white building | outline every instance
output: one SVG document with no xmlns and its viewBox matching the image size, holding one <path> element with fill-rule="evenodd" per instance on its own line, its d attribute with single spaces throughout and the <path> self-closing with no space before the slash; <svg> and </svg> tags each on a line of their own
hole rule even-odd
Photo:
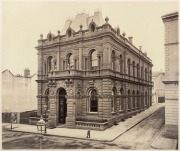
<svg viewBox="0 0 180 151">
<path fill-rule="evenodd" d="M 29 69 L 25 69 L 24 72 L 24 76 L 20 75 L 14 75 L 8 70 L 3 71 L 2 74 L 2 112 L 20 112 L 33 110 L 37 108 L 37 97 L 36 99 L 37 93 L 37 84 L 35 80 L 37 79 L 37 74 L 30 75 L 30 73 Z"/>
<path fill-rule="evenodd" d="M 164 23 L 165 35 L 164 47 L 165 49 L 165 77 L 163 81 L 165 85 L 165 100 L 166 104 L 165 109 L 165 126 L 167 134 L 167 136 L 172 137 L 178 137 L 178 76 L 179 73 L 178 68 L 178 20 L 178 12 L 174 12 L 176 13 L 173 13 L 162 16 L 162 19 Z"/>
</svg>

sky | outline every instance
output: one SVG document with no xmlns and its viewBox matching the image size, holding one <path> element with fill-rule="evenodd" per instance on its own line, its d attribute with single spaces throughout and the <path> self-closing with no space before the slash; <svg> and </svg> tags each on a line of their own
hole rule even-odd
<svg viewBox="0 0 180 151">
<path fill-rule="evenodd" d="M 121 35 L 125 31 L 126 37 L 133 36 L 133 44 L 138 48 L 142 45 L 142 52 L 146 51 L 149 58 L 151 58 L 153 65 L 153 71 L 157 71 L 161 70 L 164 71 L 164 25 L 161 16 L 170 13 L 178 11 L 178 1 L 141 1 L 135 2 L 131 1 L 125 2 L 120 1 L 116 2 L 68 2 L 56 1 L 52 2 L 48 1 L 2 1 L 2 50 L 1 54 L 2 56 L 2 71 L 9 69 L 14 75 L 19 74 L 23 74 L 25 68 L 29 68 L 32 74 L 37 73 L 37 51 L 35 48 L 37 45 L 37 41 L 42 33 L 45 39 L 50 31 L 56 35 L 58 30 L 62 31 L 62 29 L 67 18 L 73 19 L 76 15 L 76 14 L 84 12 L 89 13 L 90 16 L 94 14 L 94 11 L 101 11 L 104 19 L 108 15 L 110 25 L 111 24 L 113 28 L 119 26 Z"/>
</svg>

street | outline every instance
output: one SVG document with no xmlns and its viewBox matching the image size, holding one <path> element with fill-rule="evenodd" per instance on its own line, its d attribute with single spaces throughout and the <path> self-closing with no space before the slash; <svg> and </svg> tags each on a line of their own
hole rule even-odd
<svg viewBox="0 0 180 151">
<path fill-rule="evenodd" d="M 77 139 L 72 139 L 60 137 L 50 136 L 44 136 L 42 142 L 42 149 L 150 149 L 150 145 L 154 137 L 164 123 L 164 116 L 165 112 L 164 107 L 163 107 L 152 115 L 135 126 L 112 142 L 91 141 L 87 140 Z M 18 132 L 7 131 L 8 126 L 4 126 L 2 130 L 2 148 L 5 149 L 38 149 L 40 148 L 39 141 L 39 136 L 36 134 L 34 134 Z M 117 123 L 120 124 L 122 123 Z"/>
</svg>

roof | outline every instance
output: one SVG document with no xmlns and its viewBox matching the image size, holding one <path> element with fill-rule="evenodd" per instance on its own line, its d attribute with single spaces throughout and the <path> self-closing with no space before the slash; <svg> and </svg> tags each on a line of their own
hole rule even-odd
<svg viewBox="0 0 180 151">
<path fill-rule="evenodd" d="M 174 16 L 178 15 L 178 12 L 172 12 L 174 13 L 169 13 L 165 15 L 162 16 L 162 18 L 165 18 Z"/>
<path fill-rule="evenodd" d="M 152 77 L 157 77 L 162 74 L 163 76 L 165 73 L 161 71 L 155 71 L 153 72 L 152 73 Z"/>
<path fill-rule="evenodd" d="M 100 12 L 96 12 L 95 11 L 94 16 L 89 16 L 89 15 L 85 13 L 77 14 L 73 20 L 66 20 L 63 28 L 61 32 L 62 35 L 66 34 L 66 32 L 69 27 L 73 29 L 76 32 L 80 30 L 80 27 L 78 26 L 83 25 L 83 30 L 84 30 L 88 29 L 89 25 L 92 21 L 95 22 L 96 25 L 98 26 L 102 26 L 104 23 L 103 16 L 102 18 L 102 13 Z"/>
<path fill-rule="evenodd" d="M 2 71 L 2 74 L 4 74 L 8 72 L 13 76 L 16 77 L 24 77 L 24 76 L 20 74 L 14 75 L 10 70 L 6 69 L 7 70 Z M 25 77 L 27 78 L 31 78 L 37 75 L 37 73 L 33 73 L 35 74 L 28 76 L 30 77 Z"/>
</svg>

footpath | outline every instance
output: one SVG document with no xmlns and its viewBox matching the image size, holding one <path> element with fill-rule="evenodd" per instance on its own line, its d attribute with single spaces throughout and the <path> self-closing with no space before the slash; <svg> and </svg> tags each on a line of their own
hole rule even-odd
<svg viewBox="0 0 180 151">
<path fill-rule="evenodd" d="M 115 125 L 103 131 L 91 130 L 91 138 L 86 138 L 87 134 L 87 130 L 81 129 L 60 128 L 49 129 L 47 129 L 47 133 L 44 135 L 51 136 L 58 136 L 68 138 L 83 139 L 92 140 L 109 142 L 113 141 L 120 136 L 135 126 L 139 123 L 147 118 L 163 107 L 164 107 L 165 104 L 163 103 L 159 104 L 156 104 L 152 106 L 144 111 L 135 115 L 123 122 L 119 122 L 118 125 Z M 13 128 L 12 131 L 25 132 L 37 134 L 40 132 L 37 132 L 37 126 L 33 125 L 17 124 L 13 124 Z M 156 145 L 154 145 L 153 148 L 156 148 Z M 155 141 L 154 139 L 153 143 Z"/>
</svg>

